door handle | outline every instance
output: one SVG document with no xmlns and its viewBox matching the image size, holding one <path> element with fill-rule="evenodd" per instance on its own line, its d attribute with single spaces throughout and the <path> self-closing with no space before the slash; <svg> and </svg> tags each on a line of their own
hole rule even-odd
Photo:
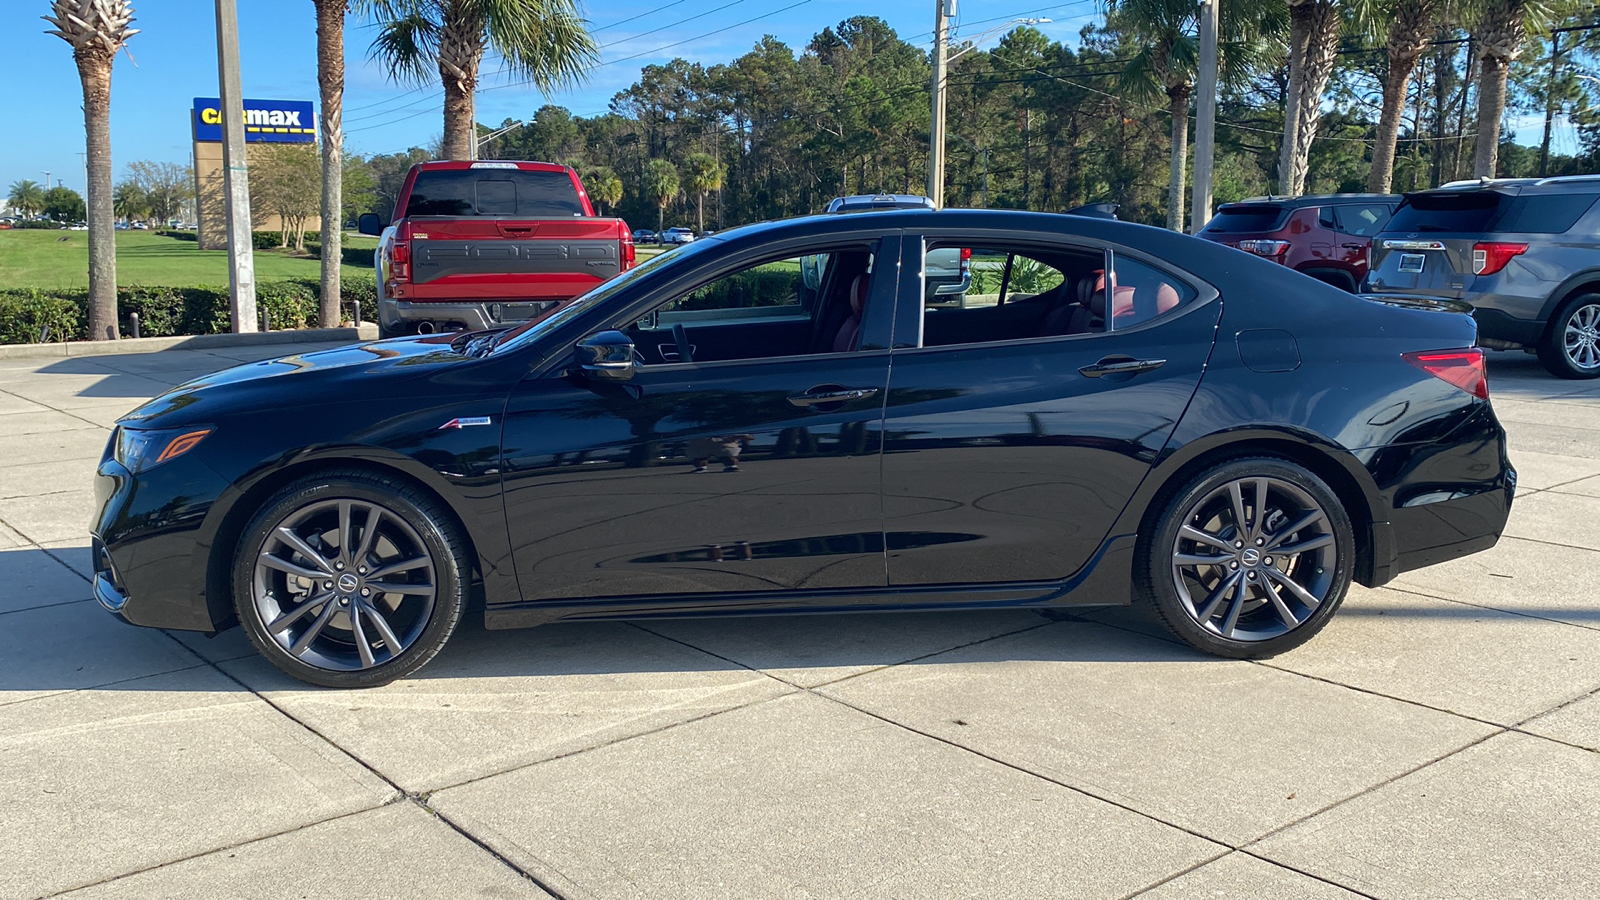
<svg viewBox="0 0 1600 900">
<path fill-rule="evenodd" d="M 811 392 L 787 397 L 788 401 L 795 406 L 804 408 L 824 404 L 841 404 L 852 401 L 869 398 L 878 393 L 878 388 L 855 388 L 816 392 Z"/>
<path fill-rule="evenodd" d="M 1348 242 L 1341 245 L 1344 249 L 1364 249 L 1367 245 L 1363 243 L 1352 242 Z"/>
<path fill-rule="evenodd" d="M 1114 374 L 1135 374 L 1156 369 L 1165 364 L 1166 359 L 1136 359 L 1125 356 L 1108 356 L 1093 364 L 1079 368 L 1080 373 L 1086 377 L 1096 378 Z"/>
</svg>

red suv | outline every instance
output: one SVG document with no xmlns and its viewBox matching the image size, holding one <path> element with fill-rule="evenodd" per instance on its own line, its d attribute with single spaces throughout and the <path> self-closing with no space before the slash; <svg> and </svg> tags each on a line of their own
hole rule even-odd
<svg viewBox="0 0 1600 900">
<path fill-rule="evenodd" d="M 1197 236 L 1260 255 L 1353 293 L 1367 274 L 1371 238 L 1385 226 L 1402 200 L 1401 196 L 1373 194 L 1339 194 L 1280 198 L 1256 198 L 1223 205 Z"/>
</svg>

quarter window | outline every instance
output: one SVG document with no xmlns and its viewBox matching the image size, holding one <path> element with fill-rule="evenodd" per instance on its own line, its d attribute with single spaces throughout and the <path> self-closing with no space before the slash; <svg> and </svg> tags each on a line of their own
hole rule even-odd
<svg viewBox="0 0 1600 900">
<path fill-rule="evenodd" d="M 1336 207 L 1336 213 L 1339 231 L 1351 235 L 1369 237 L 1378 233 L 1391 217 L 1390 207 L 1382 204 L 1364 204 Z"/>
</svg>

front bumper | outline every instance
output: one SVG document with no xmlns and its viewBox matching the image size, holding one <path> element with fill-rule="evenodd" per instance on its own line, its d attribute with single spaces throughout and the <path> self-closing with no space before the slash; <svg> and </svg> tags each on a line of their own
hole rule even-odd
<svg viewBox="0 0 1600 900">
<path fill-rule="evenodd" d="M 135 475 L 110 456 L 102 460 L 94 478 L 95 512 L 91 527 L 94 569 L 93 594 L 103 607 L 128 623 L 144 626 L 210 632 L 218 631 L 227 617 L 208 608 L 206 588 L 210 543 L 202 539 L 206 515 L 226 484 L 198 459 L 184 457 Z"/>
<path fill-rule="evenodd" d="M 445 302 L 409 301 L 380 298 L 378 308 L 380 325 L 385 333 L 411 332 L 423 323 L 430 323 L 435 331 L 478 330 L 519 323 L 542 315 L 561 302 L 556 300 L 454 301 Z"/>
</svg>

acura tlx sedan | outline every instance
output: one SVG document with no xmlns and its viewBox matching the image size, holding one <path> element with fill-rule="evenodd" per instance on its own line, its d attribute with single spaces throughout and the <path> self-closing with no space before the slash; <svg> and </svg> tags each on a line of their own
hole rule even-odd
<svg viewBox="0 0 1600 900">
<path fill-rule="evenodd" d="M 1264 657 L 1301 645 L 1325 625 L 1353 581 L 1380 586 L 1401 572 L 1492 547 L 1506 523 L 1516 479 L 1489 396 L 1472 318 L 1440 301 L 1353 295 L 1225 246 L 1130 223 L 1042 213 L 925 210 L 807 218 L 739 228 L 658 256 L 540 319 L 506 330 L 392 339 L 245 365 L 179 386 L 121 419 L 98 469 L 94 592 L 107 609 L 137 625 L 215 632 L 240 624 L 266 658 L 291 675 L 322 686 L 376 686 L 416 670 L 438 653 L 470 605 L 494 629 L 570 620 L 769 613 L 1110 606 L 1144 600 L 1184 642 L 1222 657 Z M 926 259 L 950 248 L 971 249 L 972 277 L 959 306 L 925 304 Z"/>
</svg>

